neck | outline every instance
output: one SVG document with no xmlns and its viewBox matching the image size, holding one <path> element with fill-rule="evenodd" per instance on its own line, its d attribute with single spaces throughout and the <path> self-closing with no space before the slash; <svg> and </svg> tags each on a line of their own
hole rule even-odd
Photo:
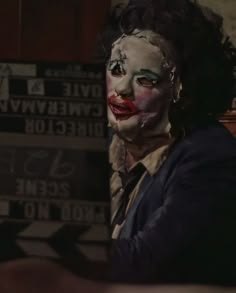
<svg viewBox="0 0 236 293">
<path fill-rule="evenodd" d="M 126 142 L 124 142 L 127 155 L 126 161 L 129 168 L 135 163 L 140 160 L 153 151 L 166 144 L 168 144 L 171 138 L 169 134 L 167 133 L 162 135 L 158 135 L 154 137 L 150 137 L 146 138 L 138 143 Z"/>
</svg>

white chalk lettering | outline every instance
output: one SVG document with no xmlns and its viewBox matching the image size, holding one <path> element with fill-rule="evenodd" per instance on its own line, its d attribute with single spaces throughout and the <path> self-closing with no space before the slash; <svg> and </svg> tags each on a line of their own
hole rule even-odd
<svg viewBox="0 0 236 293">
<path fill-rule="evenodd" d="M 71 176 L 75 170 L 76 166 L 73 162 L 65 162 L 65 160 L 63 160 L 63 151 L 59 150 L 55 153 L 51 159 L 49 152 L 42 150 L 38 150 L 40 151 L 35 151 L 29 152 L 24 164 L 24 173 L 28 176 L 36 176 L 45 175 L 45 171 L 44 167 L 38 167 L 41 166 L 45 166 L 41 164 L 43 161 L 46 163 L 50 162 L 49 169 L 47 174 L 51 177 L 57 179 L 61 179 L 66 178 Z"/>
<path fill-rule="evenodd" d="M 50 212 L 49 203 L 45 203 L 41 202 L 43 203 L 39 203 L 38 210 L 38 219 L 41 220 L 49 220 L 50 218 Z"/>
<path fill-rule="evenodd" d="M 104 113 L 104 110 L 103 105 L 99 104 L 95 104 L 94 107 L 93 111 L 93 115 L 92 116 L 99 118 L 99 117 L 103 117 Z"/>
<path fill-rule="evenodd" d="M 61 85 L 63 85 L 63 96 L 70 96 L 71 94 L 71 84 L 69 83 L 65 83 L 65 82 Z"/>
<path fill-rule="evenodd" d="M 36 104 L 39 114 L 44 114 L 46 111 L 46 102 L 44 101 L 36 101 Z"/>
<path fill-rule="evenodd" d="M 94 85 L 92 89 L 92 96 L 95 98 L 102 98 L 103 94 L 102 86 L 100 85 Z"/>
<path fill-rule="evenodd" d="M 14 113 L 17 113 L 18 112 L 20 108 L 21 102 L 20 100 L 11 100 L 10 102 L 11 108 Z"/>
<path fill-rule="evenodd" d="M 12 174 L 14 173 L 15 155 L 16 151 L 13 149 L 0 149 L 0 174 Z"/>
<path fill-rule="evenodd" d="M 77 132 L 79 136 L 84 137 L 88 135 L 86 135 L 87 133 L 87 124 L 82 122 L 79 122 L 77 125 Z"/>
<path fill-rule="evenodd" d="M 51 166 L 49 176 L 59 179 L 71 176 L 74 173 L 75 169 L 75 165 L 72 163 L 66 162 L 62 162 L 63 158 L 63 151 L 59 150 L 54 158 L 53 162 Z"/>
<path fill-rule="evenodd" d="M 102 98 L 103 94 L 103 88 L 101 84 L 82 84 L 65 82 L 61 85 L 63 85 L 63 91 L 62 95 L 66 97 L 74 97 L 93 98 Z"/>
<path fill-rule="evenodd" d="M 41 150 L 37 151 L 28 152 L 28 155 L 24 163 L 24 174 L 26 174 L 28 176 L 38 176 L 44 171 L 39 169 L 39 163 L 43 160 L 48 160 L 49 155 L 47 151 Z"/>
<path fill-rule="evenodd" d="M 30 102 L 32 101 L 23 101 L 22 104 L 22 113 L 35 113 L 36 109 L 35 106 L 37 104 Z M 18 112 L 14 110 L 13 110 L 13 112 Z M 13 101 L 16 102 L 20 102 L 18 101 Z"/>
<path fill-rule="evenodd" d="M 70 102 L 68 111 L 71 116 L 75 116 L 79 117 L 81 114 L 81 108 L 79 103 L 71 103 Z"/>
<path fill-rule="evenodd" d="M 82 111 L 83 113 L 84 111 L 85 116 L 89 116 L 90 112 L 91 106 L 90 104 L 83 104 L 81 105 Z"/>
<path fill-rule="evenodd" d="M 81 117 L 79 116 L 86 117 L 97 117 L 95 118 L 103 117 L 104 113 L 104 108 L 102 104 L 95 103 L 91 104 L 81 103 L 69 103 L 68 108 L 68 115 L 70 116 L 74 116 Z"/>
<path fill-rule="evenodd" d="M 25 203 L 24 208 L 24 214 L 25 218 L 29 219 L 33 219 L 35 217 L 36 213 L 36 211 L 34 203 L 28 202 L 30 203 Z"/>
<path fill-rule="evenodd" d="M 25 133 L 28 134 L 33 134 L 34 132 L 34 120 L 32 120 L 26 119 L 25 124 Z"/>
<path fill-rule="evenodd" d="M 0 63 L 0 76 L 16 75 L 19 76 L 29 76 L 33 77 L 36 76 L 36 66 L 35 64 L 9 63 Z"/>
<path fill-rule="evenodd" d="M 32 219 L 45 220 L 49 220 L 50 218 L 50 208 L 49 203 L 37 202 L 39 203 L 27 202 L 22 204 L 25 206 L 23 207 L 24 211 L 24 217 L 27 219 Z"/>
<path fill-rule="evenodd" d="M 104 131 L 105 127 L 104 126 L 104 122 L 84 121 L 76 121 L 64 120 L 66 121 L 60 120 L 55 120 L 29 119 L 25 119 L 25 134 L 36 134 L 69 136 L 88 137 L 104 137 L 105 133 Z"/>
<path fill-rule="evenodd" d="M 19 196 L 40 197 L 40 198 L 44 197 L 51 198 L 67 198 L 71 195 L 70 189 L 70 185 L 68 182 L 64 181 L 61 182 L 44 180 L 19 178 L 17 178 L 16 181 L 16 195 Z"/>
<path fill-rule="evenodd" d="M 49 101 L 48 106 L 48 114 L 51 115 L 57 115 L 58 111 L 57 102 L 55 102 Z"/>
<path fill-rule="evenodd" d="M 7 76 L 12 75 L 12 70 L 13 72 L 11 65 L 6 63 L 1 63 L 0 66 L 0 74 L 1 78 L 3 76 Z"/>
<path fill-rule="evenodd" d="M 57 126 L 57 134 L 60 135 L 65 135 L 66 131 L 66 123 L 65 125 L 64 121 L 58 121 Z"/>
<path fill-rule="evenodd" d="M 5 113 L 9 112 L 13 113 L 22 114 L 37 114 L 51 116 L 61 116 L 84 117 L 89 117 L 93 118 L 105 117 L 105 109 L 104 104 L 100 103 L 90 102 L 92 103 L 84 102 L 80 102 L 52 101 L 30 100 L 24 100 L 20 99 L 20 100 L 15 99 L 8 101 L 0 101 L 0 112 Z"/>
<path fill-rule="evenodd" d="M 6 100 L 0 100 L 0 112 L 5 113 L 8 111 L 8 101 Z"/>
<path fill-rule="evenodd" d="M 106 218 L 105 216 L 106 212 L 104 207 L 99 207 L 99 208 L 96 213 L 96 222 L 99 223 L 104 223 L 106 222 Z"/>
<path fill-rule="evenodd" d="M 90 85 L 83 85 L 82 83 L 81 88 L 82 96 L 87 98 L 89 95 L 91 90 Z"/>
<path fill-rule="evenodd" d="M 80 65 L 75 65 L 73 66 L 69 65 L 64 69 L 55 69 L 49 68 L 45 70 L 45 75 L 49 77 L 56 77 L 73 78 L 82 79 L 80 78 L 86 79 L 90 79 L 95 80 L 93 79 L 101 80 L 103 76 L 103 73 L 101 72 L 96 72 L 88 71 L 88 69 L 84 70 L 83 69 Z"/>
<path fill-rule="evenodd" d="M 65 221 L 69 221 L 89 223 L 104 223 L 105 221 L 105 209 L 102 207 L 100 208 L 92 206 L 82 206 L 79 204 L 75 204 L 75 205 L 68 203 L 66 203 L 61 206 L 61 220 Z"/>
<path fill-rule="evenodd" d="M 38 120 L 35 126 L 35 133 L 40 134 L 44 134 L 45 130 L 45 122 L 42 120 Z"/>
<path fill-rule="evenodd" d="M 67 115 L 67 106 L 66 102 L 58 102 L 58 114 L 63 115 Z"/>
</svg>

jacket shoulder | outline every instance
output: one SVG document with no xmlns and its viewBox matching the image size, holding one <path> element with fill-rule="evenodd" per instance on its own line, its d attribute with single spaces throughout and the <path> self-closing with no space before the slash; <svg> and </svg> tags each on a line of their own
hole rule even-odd
<svg viewBox="0 0 236 293">
<path fill-rule="evenodd" d="M 174 178 L 178 179 L 182 176 L 189 174 L 197 174 L 200 172 L 209 174 L 214 173 L 223 176 L 223 171 L 227 177 L 231 173 L 236 178 L 236 139 L 221 123 L 215 123 L 196 129 L 180 141 L 174 145 L 163 167 L 157 175 L 160 179 L 162 185 L 164 185 Z"/>
</svg>

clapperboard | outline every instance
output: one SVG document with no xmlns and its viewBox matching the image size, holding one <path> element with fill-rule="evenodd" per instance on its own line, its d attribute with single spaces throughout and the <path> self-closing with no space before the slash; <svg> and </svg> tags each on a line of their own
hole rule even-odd
<svg viewBox="0 0 236 293">
<path fill-rule="evenodd" d="M 1 180 L 0 189 L 0 257 L 2 261 L 26 256 L 33 256 L 46 257 L 54 259 L 66 258 L 85 259 L 98 262 L 107 260 L 107 247 L 109 240 L 109 175 L 107 145 L 107 130 L 105 96 L 105 73 L 104 66 L 100 64 L 84 64 L 8 62 L 0 62 L 0 176 Z"/>
</svg>

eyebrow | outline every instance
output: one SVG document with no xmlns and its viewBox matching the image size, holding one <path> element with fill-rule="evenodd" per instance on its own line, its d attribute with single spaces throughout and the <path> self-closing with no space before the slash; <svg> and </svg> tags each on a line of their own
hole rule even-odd
<svg viewBox="0 0 236 293">
<path fill-rule="evenodd" d="M 151 79 L 161 79 L 161 76 L 155 72 L 151 71 L 153 70 L 145 69 L 140 69 L 140 71 L 135 72 L 134 76 L 135 75 L 139 75 L 143 74 L 150 78 Z"/>
<path fill-rule="evenodd" d="M 116 53 L 115 51 L 115 56 L 113 59 L 111 54 L 110 60 L 119 61 L 123 63 L 125 62 L 123 61 L 127 59 L 127 58 L 126 54 L 119 49 Z"/>
</svg>

